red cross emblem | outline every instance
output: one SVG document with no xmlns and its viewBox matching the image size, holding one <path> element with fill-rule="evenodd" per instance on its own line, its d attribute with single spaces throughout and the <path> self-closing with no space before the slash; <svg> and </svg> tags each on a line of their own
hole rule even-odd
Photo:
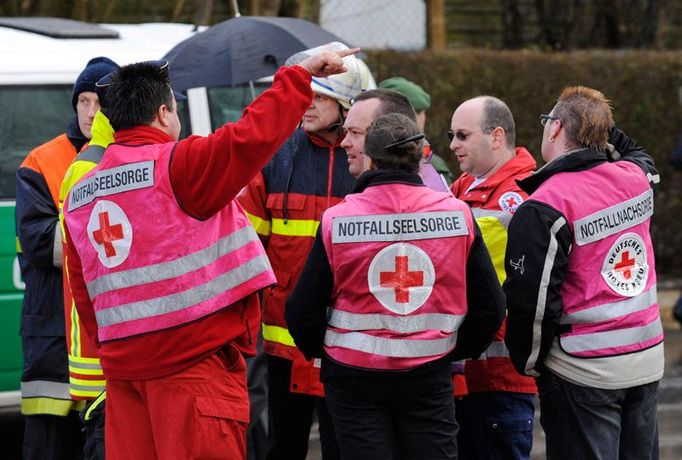
<svg viewBox="0 0 682 460">
<path fill-rule="evenodd" d="M 111 225 L 109 221 L 109 213 L 105 211 L 98 214 L 99 219 L 100 229 L 93 232 L 93 236 L 96 242 L 104 246 L 105 252 L 107 257 L 113 257 L 117 254 L 112 243 L 113 242 L 124 238 L 123 231 L 123 227 L 121 224 Z"/>
<path fill-rule="evenodd" d="M 380 283 L 382 287 L 390 287 L 395 288 L 395 301 L 398 303 L 409 303 L 409 287 L 416 287 L 424 285 L 424 271 L 409 271 L 408 264 L 408 256 L 395 256 L 395 272 L 380 272 Z"/>
<path fill-rule="evenodd" d="M 622 254 L 621 261 L 615 264 L 614 269 L 618 271 L 622 271 L 623 276 L 626 280 L 631 278 L 632 274 L 631 270 L 635 265 L 636 260 L 634 258 L 630 258 L 630 254 L 629 251 L 624 251 Z"/>
<path fill-rule="evenodd" d="M 506 199 L 506 201 L 507 205 L 511 208 L 512 208 L 517 205 L 518 205 L 518 203 L 514 196 L 512 196 Z"/>
</svg>

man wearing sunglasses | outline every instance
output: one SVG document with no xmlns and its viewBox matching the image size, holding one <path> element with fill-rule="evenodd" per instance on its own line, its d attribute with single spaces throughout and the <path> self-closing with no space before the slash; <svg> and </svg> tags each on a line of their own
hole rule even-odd
<svg viewBox="0 0 682 460">
<path fill-rule="evenodd" d="M 536 167 L 536 162 L 524 147 L 515 147 L 515 123 L 511 112 L 504 102 L 492 96 L 479 96 L 464 102 L 455 110 L 448 135 L 451 149 L 456 156 L 463 174 L 450 187 L 454 195 L 471 206 L 501 283 L 505 280 L 504 258 L 507 240 L 507 227 L 516 209 L 528 197 L 516 183 L 516 179 L 526 178 Z M 535 386 L 534 379 L 519 374 L 514 368 L 504 341 L 506 322 L 504 322 L 487 350 L 477 359 L 466 361 L 464 371 L 469 394 L 457 402 L 457 417 L 461 428 L 458 440 L 460 458 L 528 459 L 531 450 Z"/>
</svg>

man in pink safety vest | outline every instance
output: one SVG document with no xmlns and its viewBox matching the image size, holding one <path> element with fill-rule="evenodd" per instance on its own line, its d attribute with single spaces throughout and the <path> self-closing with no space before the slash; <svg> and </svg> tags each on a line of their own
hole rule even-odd
<svg viewBox="0 0 682 460">
<path fill-rule="evenodd" d="M 108 89 L 108 116 L 115 131 L 115 142 L 108 147 L 98 165 L 73 186 L 64 205 L 68 265 L 74 302 L 87 332 L 98 340 L 101 363 L 107 381 L 106 458 L 246 458 L 245 434 L 249 416 L 244 354 L 253 354 L 261 316 L 256 291 L 276 281 L 259 239 L 235 198 L 242 187 L 258 172 L 295 128 L 311 100 L 310 75 L 325 76 L 343 71 L 342 57 L 355 51 L 325 52 L 277 72 L 272 87 L 255 100 L 238 123 L 224 125 L 208 137 L 193 136 L 178 142 L 180 128 L 177 105 L 169 84 L 168 62 L 162 61 L 138 63 L 123 67 L 114 74 Z"/>
<path fill-rule="evenodd" d="M 650 156 L 613 123 L 610 104 L 601 92 L 585 87 L 570 87 L 565 89 L 550 112 L 539 117 L 543 127 L 542 156 L 549 163 L 518 184 L 531 196 L 518 209 L 510 224 L 505 266 L 507 277 L 504 288 L 507 297 L 508 323 L 506 343 L 517 371 L 536 377 L 540 399 L 541 423 L 545 432 L 548 458 L 563 459 L 590 458 L 658 459 L 658 442 L 656 418 L 659 382 L 663 373 L 663 333 L 657 300 L 655 264 L 650 232 L 654 193 L 660 178 Z"/>
<path fill-rule="evenodd" d="M 379 116 L 368 126 L 363 145 L 368 168 L 357 180 L 354 191 L 324 213 L 316 240 L 300 278 L 286 305 L 286 320 L 296 344 L 306 357 L 322 357 L 321 376 L 342 459 L 356 460 L 386 458 L 457 458 L 455 411 L 451 371 L 452 360 L 477 356 L 488 346 L 503 317 L 503 294 L 478 228 L 468 206 L 448 193 L 429 190 L 417 173 L 422 153 L 422 135 L 413 119 L 399 112 Z M 355 126 L 349 113 L 348 126 Z M 377 99 L 360 99 L 366 103 Z"/>
</svg>

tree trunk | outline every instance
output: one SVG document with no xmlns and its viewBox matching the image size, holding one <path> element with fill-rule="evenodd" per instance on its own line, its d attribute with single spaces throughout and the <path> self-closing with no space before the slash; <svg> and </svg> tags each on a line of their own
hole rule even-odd
<svg viewBox="0 0 682 460">
<path fill-rule="evenodd" d="M 445 21 L 445 0 L 426 0 L 427 14 L 427 45 L 430 50 L 445 50 L 447 43 Z"/>
<path fill-rule="evenodd" d="M 319 24 L 320 0 L 299 0 L 299 12 L 298 17 L 303 18 L 315 23 Z"/>
<path fill-rule="evenodd" d="M 517 49 L 524 46 L 523 27 L 523 19 L 519 7 L 519 0 L 501 0 L 502 6 L 502 30 L 503 36 L 502 41 L 505 48 Z"/>
<path fill-rule="evenodd" d="M 171 22 L 179 22 L 180 17 L 181 17 L 185 2 L 184 0 L 176 0 L 171 19 Z"/>
</svg>

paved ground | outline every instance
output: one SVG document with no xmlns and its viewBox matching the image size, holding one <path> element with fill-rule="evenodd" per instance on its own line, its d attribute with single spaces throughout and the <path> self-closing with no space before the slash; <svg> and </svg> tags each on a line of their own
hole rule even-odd
<svg viewBox="0 0 682 460">
<path fill-rule="evenodd" d="M 658 410 L 659 418 L 659 432 L 660 460 L 675 460 L 682 459 L 682 331 L 679 325 L 672 316 L 672 308 L 679 295 L 679 291 L 674 289 L 663 289 L 658 292 L 664 326 L 666 330 L 665 343 L 665 352 L 666 368 L 664 377 L 661 383 L 661 396 Z M 545 459 L 544 436 L 539 421 L 539 410 L 536 414 L 534 437 L 534 444 L 531 456 L 533 460 Z M 310 445 L 307 460 L 321 460 L 318 434 L 315 430 L 311 435 Z"/>
<path fill-rule="evenodd" d="M 671 315 L 672 307 L 678 296 L 678 290 L 662 289 L 659 293 L 659 297 L 666 334 L 665 342 L 666 352 L 666 371 L 661 386 L 661 397 L 659 406 L 660 454 L 661 460 L 673 460 L 682 459 L 682 331 Z M 23 423 L 20 415 L 0 416 L 0 431 L 4 440 L 0 445 L 0 459 L 21 459 L 21 443 L 23 436 Z M 544 436 L 536 416 L 534 439 L 534 448 L 532 454 L 534 460 L 544 459 Z M 309 452 L 307 460 L 321 460 L 318 431 L 314 430 L 311 435 Z"/>
</svg>

